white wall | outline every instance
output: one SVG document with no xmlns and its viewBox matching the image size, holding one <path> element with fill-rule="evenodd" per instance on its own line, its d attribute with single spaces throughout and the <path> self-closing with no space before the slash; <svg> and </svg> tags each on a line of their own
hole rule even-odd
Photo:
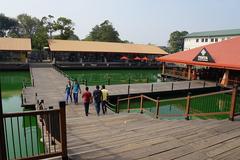
<svg viewBox="0 0 240 160">
<path fill-rule="evenodd" d="M 184 41 L 184 51 L 187 50 L 195 48 L 206 45 L 214 43 L 216 43 L 215 40 L 216 39 L 219 41 L 217 42 L 221 42 L 221 41 L 229 39 L 235 37 L 235 36 L 230 37 L 228 36 L 222 37 L 222 36 L 220 37 L 207 37 L 191 38 L 185 38 Z M 214 40 L 212 43 L 211 39 L 215 39 Z M 202 43 L 202 38 L 205 41 L 203 42 Z M 197 40 L 198 38 L 198 42 L 196 42 Z"/>
</svg>

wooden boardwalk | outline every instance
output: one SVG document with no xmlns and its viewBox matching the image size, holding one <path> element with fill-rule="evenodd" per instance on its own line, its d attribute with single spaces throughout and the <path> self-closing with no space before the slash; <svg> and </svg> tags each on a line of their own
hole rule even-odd
<svg viewBox="0 0 240 160">
<path fill-rule="evenodd" d="M 233 122 L 226 120 L 194 120 L 190 121 L 180 120 L 164 120 L 154 119 L 142 114 L 126 113 L 102 115 L 97 117 L 92 106 L 89 117 L 85 117 L 83 112 L 83 107 L 71 105 L 67 107 L 67 137 L 69 158 L 73 160 L 85 160 L 89 159 L 104 160 L 131 160 L 135 159 L 150 160 L 166 160 L 170 159 L 185 160 L 204 160 L 216 159 L 220 160 L 227 159 L 240 159 L 240 121 Z"/>
<path fill-rule="evenodd" d="M 134 159 L 151 160 L 165 160 L 172 159 L 185 160 L 204 159 L 208 160 L 213 159 L 240 159 L 240 121 L 233 122 L 226 120 L 193 120 L 189 121 L 181 120 L 163 120 L 155 119 L 143 114 L 125 113 L 115 114 L 110 112 L 106 115 L 97 116 L 93 106 L 90 106 L 90 115 L 85 118 L 82 102 L 78 105 L 71 104 L 66 107 L 67 125 L 67 136 L 68 154 L 70 159 L 75 160 L 97 159 L 98 160 L 130 160 Z M 38 95 L 38 99 L 45 99 L 45 106 L 58 106 L 58 100 L 64 100 L 64 90 L 67 79 L 52 68 L 33 68 L 32 73 L 34 77 L 35 87 L 31 88 L 26 88 L 24 91 L 29 103 L 33 103 L 35 91 Z M 116 85 L 114 86 L 107 86 L 111 95 L 117 94 L 117 90 L 121 94 L 126 92 L 123 88 L 128 85 Z M 139 92 L 148 89 L 149 84 L 135 84 L 132 88 L 132 92 Z M 157 90 L 169 90 L 169 83 L 162 83 Z M 193 86 L 202 85 L 200 81 L 195 81 Z M 179 89 L 184 87 L 183 82 L 178 82 Z M 61 159 L 57 157 L 51 159 Z M 206 84 L 210 86 L 215 84 Z"/>
<path fill-rule="evenodd" d="M 43 99 L 46 106 L 56 106 L 59 100 L 64 100 L 64 93 L 65 87 L 67 83 L 67 78 L 52 68 L 41 68 L 35 67 L 37 68 L 32 68 L 32 76 L 34 77 L 34 81 L 35 87 L 28 87 L 25 89 L 23 89 L 23 96 L 26 101 L 23 105 L 31 105 L 36 103 L 36 99 Z M 110 96 L 123 95 L 127 95 L 129 87 L 129 94 L 141 94 L 153 92 L 161 92 L 175 90 L 184 90 L 189 88 L 189 83 L 190 82 L 186 81 L 173 82 L 175 83 L 169 82 L 147 83 L 136 84 L 132 84 L 106 85 L 106 87 L 109 91 Z M 212 87 L 216 86 L 216 83 L 199 81 L 191 81 L 190 89 L 197 88 L 203 88 L 203 86 L 208 87 Z M 95 88 L 95 86 L 89 86 L 91 93 Z M 81 85 L 81 89 L 84 90 L 85 86 Z M 37 97 L 35 97 L 35 93 L 37 93 Z"/>
</svg>

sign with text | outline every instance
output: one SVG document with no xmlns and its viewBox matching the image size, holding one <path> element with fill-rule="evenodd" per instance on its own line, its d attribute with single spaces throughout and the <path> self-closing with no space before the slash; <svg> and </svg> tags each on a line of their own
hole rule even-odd
<svg viewBox="0 0 240 160">
<path fill-rule="evenodd" d="M 200 52 L 193 60 L 193 61 L 202 62 L 206 62 L 215 63 L 214 59 L 212 57 L 209 53 L 206 48 L 203 48 Z"/>
</svg>

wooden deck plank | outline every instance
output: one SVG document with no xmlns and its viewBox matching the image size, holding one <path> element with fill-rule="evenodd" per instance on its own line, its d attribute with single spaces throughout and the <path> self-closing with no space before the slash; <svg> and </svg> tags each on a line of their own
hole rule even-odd
<svg viewBox="0 0 240 160">
<path fill-rule="evenodd" d="M 80 99 L 79 105 L 75 105 L 71 104 L 66 106 L 68 151 L 70 159 L 90 159 L 109 160 L 116 159 L 120 160 L 129 159 L 155 159 L 159 160 L 164 159 L 194 159 L 194 157 L 199 157 L 203 159 L 238 159 L 240 148 L 240 128 L 239 121 L 235 122 L 231 122 L 226 120 L 192 120 L 188 121 L 182 120 L 157 120 L 143 114 L 131 113 L 129 114 L 125 113 L 115 114 L 109 111 L 108 115 L 104 115 L 97 116 L 93 105 L 90 106 L 90 114 L 87 118 L 84 114 L 84 109 Z M 23 91 L 28 103 L 35 103 L 35 93 L 37 93 L 39 99 L 45 99 L 45 106 L 51 106 L 58 107 L 58 100 L 64 100 L 64 91 L 67 79 L 52 68 L 32 68 L 32 73 L 34 77 L 35 87 L 28 87 Z M 111 95 L 127 94 L 128 83 L 122 85 L 116 85 L 106 86 Z M 132 93 L 150 92 L 152 83 L 146 84 L 131 84 L 130 91 Z M 154 91 L 168 91 L 172 89 L 172 82 L 164 83 L 153 83 L 154 87 Z M 189 82 L 175 82 L 174 86 L 176 90 L 187 89 L 190 83 Z M 201 88 L 203 85 L 203 81 L 193 81 L 191 88 Z M 217 84 L 207 82 L 205 87 L 212 87 Z M 91 91 L 95 88 L 91 85 L 90 89 Z M 51 159 L 60 159 L 58 157 Z"/>
</svg>

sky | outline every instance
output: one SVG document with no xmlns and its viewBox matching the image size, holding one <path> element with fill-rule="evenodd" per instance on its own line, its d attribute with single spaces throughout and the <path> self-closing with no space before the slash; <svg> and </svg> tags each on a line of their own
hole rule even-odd
<svg viewBox="0 0 240 160">
<path fill-rule="evenodd" d="M 149 43 L 162 46 L 167 44 L 170 33 L 177 30 L 181 31 L 185 30 L 191 33 L 192 32 L 215 30 L 228 29 L 236 29 L 240 28 L 240 12 L 239 8 L 240 4 L 240 0 L 0 0 L 0 14 L 1 12 L 10 17 L 15 17 L 21 13 L 25 13 L 38 18 L 49 15 L 49 14 L 55 16 L 56 18 L 62 16 L 72 19 L 75 25 L 75 31 L 81 40 L 86 37 L 94 26 L 101 23 L 105 20 L 109 20 L 119 33 L 122 40 L 127 40 L 139 44 L 147 44 Z"/>
</svg>

